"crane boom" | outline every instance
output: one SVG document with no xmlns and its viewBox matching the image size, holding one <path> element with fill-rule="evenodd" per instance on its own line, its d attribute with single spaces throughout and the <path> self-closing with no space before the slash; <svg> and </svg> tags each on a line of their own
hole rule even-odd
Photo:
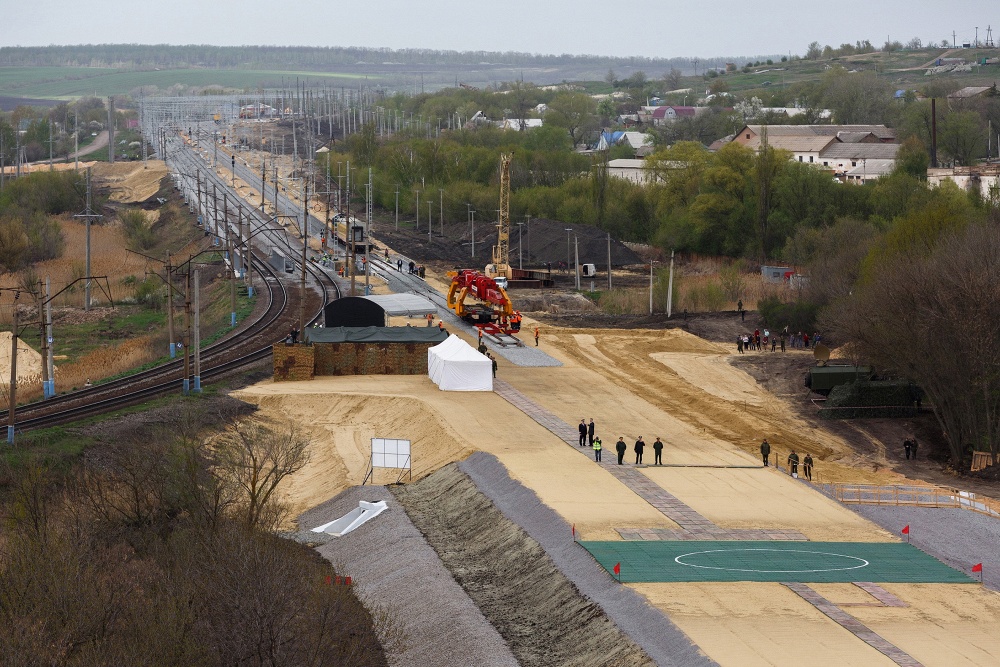
<svg viewBox="0 0 1000 667">
<path fill-rule="evenodd" d="M 496 244 L 493 248 L 492 263 L 487 269 L 487 274 L 491 277 L 500 277 L 511 278 L 509 259 L 510 215 L 509 209 L 510 191 L 510 165 L 512 158 L 512 154 L 502 154 L 500 168 L 500 195 L 499 218 L 497 226 L 498 235 Z"/>
</svg>

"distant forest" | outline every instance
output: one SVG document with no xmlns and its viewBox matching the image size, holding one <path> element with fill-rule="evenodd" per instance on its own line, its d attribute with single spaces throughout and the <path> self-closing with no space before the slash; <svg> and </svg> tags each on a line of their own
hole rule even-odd
<svg viewBox="0 0 1000 667">
<path fill-rule="evenodd" d="M 635 68 L 654 73 L 675 68 L 691 74 L 698 67 L 728 60 L 722 57 L 710 59 L 626 57 L 612 57 L 592 55 L 546 55 L 515 52 L 459 51 L 349 47 L 248 46 L 100 44 L 89 45 L 0 48 L 0 66 L 75 66 L 143 69 L 197 67 L 228 69 L 281 69 L 296 68 L 314 71 L 329 71 L 366 66 L 482 67 L 487 66 L 538 68 L 585 69 L 605 72 L 609 69 L 624 70 Z"/>
</svg>

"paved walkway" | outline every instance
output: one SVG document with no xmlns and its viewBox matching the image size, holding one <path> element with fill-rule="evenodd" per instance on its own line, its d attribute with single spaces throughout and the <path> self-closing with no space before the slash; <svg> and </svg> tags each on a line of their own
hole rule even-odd
<svg viewBox="0 0 1000 667">
<path fill-rule="evenodd" d="M 663 514 L 679 525 L 681 529 L 647 529 L 615 528 L 624 540 L 785 540 L 806 541 L 806 537 L 798 531 L 782 529 L 731 529 L 720 527 L 668 492 L 644 475 L 639 469 L 650 466 L 618 465 L 613 443 L 604 445 L 604 460 L 597 463 L 617 479 Z M 589 457 L 593 451 L 589 445 L 580 448 L 578 430 L 536 403 L 503 380 L 496 379 L 493 384 L 495 392 L 576 450 Z"/>
<path fill-rule="evenodd" d="M 807 585 L 802 583 L 782 583 L 787 587 L 834 621 L 902 667 L 923 667 L 921 663 L 907 653 L 886 640 L 835 604 L 825 598 Z"/>
</svg>

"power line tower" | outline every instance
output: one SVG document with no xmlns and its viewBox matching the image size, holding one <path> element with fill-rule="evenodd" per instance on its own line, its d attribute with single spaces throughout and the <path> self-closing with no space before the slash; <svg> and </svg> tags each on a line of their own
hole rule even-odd
<svg viewBox="0 0 1000 667">
<path fill-rule="evenodd" d="M 995 46 L 992 37 L 992 33 L 991 26 L 988 25 L 984 45 L 985 48 L 995 48 Z"/>
</svg>

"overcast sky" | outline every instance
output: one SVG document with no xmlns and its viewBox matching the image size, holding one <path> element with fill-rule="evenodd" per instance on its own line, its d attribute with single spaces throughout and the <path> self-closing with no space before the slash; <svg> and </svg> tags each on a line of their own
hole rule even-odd
<svg viewBox="0 0 1000 667">
<path fill-rule="evenodd" d="M 1000 23 L 1000 3 L 995 0 L 842 0 L 829 2 L 724 0 L 655 0 L 638 3 L 618 3 L 599 0 L 503 0 L 496 2 L 441 0 L 187 0 L 0 0 L 0 46 L 99 43 L 148 43 L 237 45 L 248 44 L 416 48 L 665 57 L 726 56 L 803 53 L 810 41 L 833 45 L 865 39 L 880 47 L 888 37 L 904 43 L 914 37 L 939 43 L 956 32 L 958 42 L 974 40 L 979 25 L 979 39 L 985 41 L 987 24 Z"/>
</svg>

